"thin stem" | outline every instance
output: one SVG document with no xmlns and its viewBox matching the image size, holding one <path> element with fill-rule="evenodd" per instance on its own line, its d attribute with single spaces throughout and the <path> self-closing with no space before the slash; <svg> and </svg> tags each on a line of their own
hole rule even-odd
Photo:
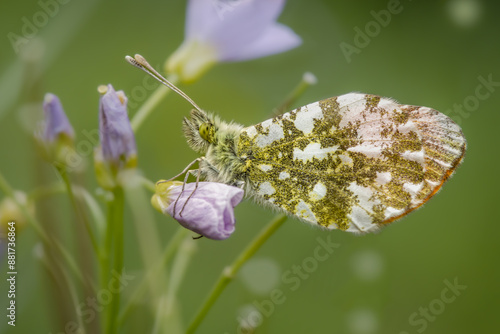
<svg viewBox="0 0 500 334">
<path fill-rule="evenodd" d="M 78 323 L 79 329 L 79 334 L 85 334 L 86 332 L 82 316 L 82 312 L 79 312 L 81 303 L 79 302 L 77 290 L 74 284 L 70 278 L 66 270 L 61 265 L 61 271 L 67 282 L 69 292 L 71 300 L 73 303 Z"/>
<path fill-rule="evenodd" d="M 124 188 L 127 202 L 127 206 L 130 210 L 134 223 L 136 239 L 138 240 L 139 250 L 144 267 L 144 272 L 148 272 L 156 267 L 157 260 L 160 258 L 163 250 L 159 238 L 159 233 L 156 226 L 154 213 L 151 209 L 150 195 L 138 181 L 135 181 L 126 183 Z M 159 271 L 156 275 L 150 278 L 148 286 L 149 292 L 148 298 L 150 307 L 154 310 L 157 304 L 160 296 L 160 292 L 164 290 L 165 284 L 167 277 L 163 271 Z"/>
<path fill-rule="evenodd" d="M 148 179 L 143 176 L 136 176 L 140 178 L 141 184 L 142 184 L 144 188 L 154 193 L 156 192 L 156 187 L 155 182 L 152 181 Z"/>
<path fill-rule="evenodd" d="M 75 275 L 83 284 L 87 284 L 83 276 L 70 252 L 57 240 L 51 239 L 42 228 L 40 223 L 33 217 L 24 203 L 20 203 L 14 195 L 14 191 L 11 187 L 0 172 L 0 188 L 6 195 L 8 197 L 12 199 L 20 209 L 28 222 L 33 226 L 35 230 L 42 240 L 46 245 L 55 245 L 57 249 L 61 254 Z"/>
<path fill-rule="evenodd" d="M 193 254 L 197 247 L 191 235 L 189 235 L 184 238 L 184 240 L 180 246 L 175 259 L 174 259 L 171 270 L 171 274 L 167 289 L 167 303 L 165 313 L 168 316 L 172 310 L 174 300 L 176 297 L 176 293 L 183 280 L 188 266 Z"/>
<path fill-rule="evenodd" d="M 43 229 L 38 221 L 32 215 L 24 203 L 20 203 L 14 195 L 14 191 L 10 185 L 5 179 L 0 172 L 0 188 L 6 195 L 8 197 L 12 199 L 20 209 L 28 222 L 33 226 L 35 230 L 49 250 L 54 244 L 57 250 L 58 250 L 65 260 L 74 274 L 83 284 L 88 284 L 84 277 L 71 254 L 64 246 L 64 245 L 57 240 L 50 238 Z"/>
<path fill-rule="evenodd" d="M 99 259 L 100 269 L 100 281 L 101 289 L 105 289 L 106 291 L 111 271 L 111 257 L 113 253 L 113 235 L 115 218 L 114 220 L 115 199 L 114 197 L 107 202 L 106 227 L 105 231 Z M 102 315 L 102 333 L 108 333 L 112 323 L 111 313 L 112 305 L 110 304 L 105 306 Z"/>
<path fill-rule="evenodd" d="M 75 190 L 78 195 L 82 197 L 83 200 L 86 204 L 93 217 L 96 226 L 97 232 L 97 236 L 102 238 L 104 231 L 106 223 L 104 215 L 102 210 L 96 200 L 85 188 L 81 187 L 77 187 Z"/>
<path fill-rule="evenodd" d="M 97 237 L 102 234 L 105 224 L 105 219 L 102 211 L 94 197 L 85 189 L 85 188 L 73 185 L 72 186 L 73 191 L 76 197 L 80 197 L 84 201 L 93 217 L 98 231 Z M 47 197 L 58 194 L 67 192 L 66 184 L 62 184 L 58 182 L 51 185 L 39 187 L 31 191 L 28 195 L 28 201 L 32 201 L 35 202 Z M 147 184 L 148 190 L 152 187 L 148 184 L 153 182 L 146 179 L 144 181 L 146 186 L 146 182 L 150 182 Z M 153 184 L 153 193 L 154 191 L 154 182 Z"/>
<path fill-rule="evenodd" d="M 152 112 L 158 105 L 171 91 L 167 86 L 160 85 L 148 98 L 145 102 L 135 114 L 131 121 L 131 125 L 134 133 L 136 133 L 144 121 Z M 169 76 L 168 80 L 174 84 L 176 84 L 179 79 L 175 76 Z"/>
<path fill-rule="evenodd" d="M 95 286 L 92 285 L 91 282 L 87 281 L 80 270 L 76 262 L 73 258 L 69 252 L 59 241 L 55 240 L 54 239 L 54 244 L 56 248 L 60 253 L 64 259 L 65 259 L 67 264 L 72 271 L 82 284 L 89 287 L 90 289 L 95 290 Z"/>
<path fill-rule="evenodd" d="M 240 255 L 236 259 L 233 264 L 223 270 L 218 280 L 214 286 L 200 309 L 187 330 L 185 334 L 190 334 L 194 333 L 205 317 L 222 292 L 228 284 L 235 276 L 244 263 L 253 256 L 256 252 L 280 226 L 285 222 L 287 217 L 284 215 L 279 215 L 261 230 L 261 231 Z"/>
<path fill-rule="evenodd" d="M 113 253 L 114 256 L 113 261 L 113 269 L 115 273 L 119 275 L 122 273 L 123 265 L 123 250 L 124 246 L 123 239 L 123 221 L 124 199 L 124 193 L 122 188 L 119 186 L 113 189 L 113 199 L 109 206 L 108 225 L 105 253 L 106 251 L 108 254 L 108 261 Z M 118 327 L 118 318 L 120 299 L 120 288 L 116 292 L 114 290 L 111 304 L 108 310 L 107 330 L 106 333 L 111 334 L 117 333 Z M 109 271 L 110 267 L 108 262 L 108 274 L 106 278 L 109 278 Z M 114 250 L 112 251 L 113 241 L 114 243 Z M 103 284 L 108 284 L 107 279 Z"/>
<path fill-rule="evenodd" d="M 134 304 L 138 302 L 138 300 L 143 294 L 152 278 L 154 278 L 161 269 L 164 269 L 179 247 L 182 241 L 189 231 L 183 227 L 179 227 L 175 234 L 168 243 L 160 259 L 157 261 L 156 266 L 144 275 L 129 299 L 128 300 L 119 317 L 119 325 L 121 326 L 128 315 L 133 308 Z"/>
<path fill-rule="evenodd" d="M 66 187 L 69 198 L 72 205 L 75 211 L 78 220 L 82 222 L 86 229 L 89 236 L 96 255 L 100 254 L 98 246 L 96 239 L 89 222 L 88 217 L 84 210 L 80 206 L 75 197 L 70 179 L 66 170 L 62 168 L 58 168 L 58 171 L 62 178 Z"/>
<path fill-rule="evenodd" d="M 292 90 L 279 107 L 274 110 L 274 116 L 281 114 L 288 111 L 295 101 L 305 92 L 308 87 L 317 83 L 316 77 L 310 72 L 304 73 L 302 78 L 298 85 Z"/>
<path fill-rule="evenodd" d="M 57 260 L 53 261 L 54 266 L 53 267 L 47 256 L 47 252 L 43 252 L 39 258 L 40 262 L 45 266 L 45 268 L 54 281 L 58 283 L 60 289 L 63 279 L 67 285 L 69 291 L 69 295 L 74 307 L 76 317 L 78 318 L 78 325 L 81 330 L 80 334 L 85 334 L 85 328 L 83 324 L 81 312 L 78 312 L 79 308 L 78 297 L 75 286 L 69 276 L 64 266 Z M 57 271 L 55 267 L 59 268 Z"/>
<path fill-rule="evenodd" d="M 167 289 L 165 295 L 157 310 L 156 317 L 152 332 L 154 334 L 159 334 L 162 327 L 162 320 L 164 325 L 169 326 L 168 323 L 171 317 L 177 295 L 177 292 L 184 278 L 188 266 L 196 247 L 195 243 L 191 236 L 186 236 L 179 248 L 172 265 L 170 278 L 168 282 Z M 172 330 L 168 327 L 163 329 L 168 333 Z"/>
<path fill-rule="evenodd" d="M 65 186 L 59 182 L 53 184 L 52 185 L 39 187 L 34 189 L 28 193 L 28 199 L 33 201 L 35 202 L 41 199 L 52 196 L 53 195 L 63 193 L 66 191 Z"/>
<path fill-rule="evenodd" d="M 101 255 L 99 261 L 99 275 L 100 285 L 101 289 L 106 288 L 107 288 L 106 284 L 107 280 L 109 267 L 106 266 L 107 263 L 105 259 L 105 255 Z M 108 326 L 108 321 L 109 317 L 107 316 L 109 312 L 109 307 L 106 305 L 104 305 L 100 314 L 101 333 L 106 333 L 106 330 Z M 102 253 L 105 253 L 104 249 Z M 107 290 L 102 290 L 105 291 Z"/>
</svg>

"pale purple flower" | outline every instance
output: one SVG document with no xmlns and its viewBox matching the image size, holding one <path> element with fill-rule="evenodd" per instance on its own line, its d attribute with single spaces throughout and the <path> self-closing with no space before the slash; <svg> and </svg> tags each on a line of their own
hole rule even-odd
<svg viewBox="0 0 500 334">
<path fill-rule="evenodd" d="M 74 138 L 74 131 L 64 111 L 61 103 L 59 99 L 55 94 L 47 93 L 44 98 L 43 108 L 45 116 L 44 129 L 41 138 L 46 144 L 53 144 L 62 138 L 73 140 Z"/>
<path fill-rule="evenodd" d="M 171 182 L 161 181 L 157 183 L 156 192 L 152 199 L 153 204 L 161 213 L 168 214 L 178 221 L 182 226 L 210 239 L 219 240 L 227 239 L 235 230 L 235 222 L 234 207 L 241 202 L 244 194 L 243 190 L 239 188 L 219 183 L 211 182 L 199 182 L 197 188 L 195 183 L 190 183 L 186 184 L 182 192 L 182 183 L 178 182 Z"/>
<path fill-rule="evenodd" d="M 122 167 L 131 163 L 135 164 L 137 151 L 134 134 L 130 124 L 127 112 L 127 99 L 123 91 L 115 91 L 110 83 L 108 86 L 101 86 L 99 89 L 103 94 L 100 99 L 99 112 L 99 120 L 100 136 L 102 157 L 103 161 L 110 163 L 116 167 Z"/>
<path fill-rule="evenodd" d="M 301 44 L 301 38 L 288 27 L 276 22 L 285 5 L 286 0 L 242 0 L 234 1 L 212 0 L 188 0 L 187 15 L 184 42 L 179 48 L 169 59 L 167 63 L 167 71 L 177 74 L 184 81 L 194 80 L 205 71 L 217 62 L 228 62 L 249 60 L 287 51 Z"/>
</svg>

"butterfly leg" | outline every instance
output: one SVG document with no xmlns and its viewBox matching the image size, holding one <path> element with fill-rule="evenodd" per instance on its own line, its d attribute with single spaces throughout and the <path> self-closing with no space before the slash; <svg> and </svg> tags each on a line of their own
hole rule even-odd
<svg viewBox="0 0 500 334">
<path fill-rule="evenodd" d="M 189 175 L 196 175 L 196 182 L 195 187 L 187 199 L 182 207 L 180 213 L 179 211 L 179 216 L 182 217 L 182 213 L 187 204 L 197 189 L 202 174 L 202 170 L 205 171 L 204 176 L 209 171 L 218 175 L 219 171 L 204 158 L 206 157 L 200 157 L 191 162 L 182 172 L 169 180 L 173 180 L 183 174 L 185 174 L 184 180 L 182 188 L 181 193 L 177 198 L 174 204 L 174 215 L 175 215 L 177 203 L 184 191 Z M 201 163 L 198 169 L 189 170 L 189 168 L 197 162 Z"/>
<path fill-rule="evenodd" d="M 190 167 L 196 163 L 203 160 L 204 158 L 205 157 L 201 157 L 194 160 L 186 166 L 184 170 L 180 173 L 168 180 L 166 180 L 166 182 L 171 181 L 175 179 L 184 174 L 187 174 L 193 170 L 189 170 Z M 184 188 L 183 189 L 184 191 Z"/>
<path fill-rule="evenodd" d="M 190 174 L 199 170 L 189 170 L 189 168 L 193 166 L 196 163 L 202 161 L 205 157 L 201 157 L 194 160 L 187 165 L 182 172 L 173 177 L 168 180 L 164 181 L 168 182 L 173 180 L 184 174 L 185 174 L 184 181 L 183 183 L 181 192 L 177 198 L 174 204 L 174 217 L 175 215 L 177 203 L 179 199 L 184 191 L 185 187 L 185 185 Z M 197 182 L 196 186 L 198 183 L 199 178 L 199 174 L 198 172 Z M 182 208 L 180 215 L 181 216 L 183 215 L 181 214 L 183 209 Z M 185 204 L 183 207 L 184 208 Z"/>
<path fill-rule="evenodd" d="M 196 190 L 198 186 L 200 177 L 201 175 L 201 168 L 194 170 L 188 170 L 186 173 L 183 184 L 181 193 L 174 204 L 174 214 L 175 214 L 177 202 L 184 191 L 185 185 L 190 174 L 192 174 L 197 171 L 197 175 L 195 187 L 191 193 L 182 207 L 180 213 L 179 211 L 179 216 L 182 217 L 182 213 L 184 209 Z M 203 158 L 196 159 L 201 161 Z"/>
</svg>

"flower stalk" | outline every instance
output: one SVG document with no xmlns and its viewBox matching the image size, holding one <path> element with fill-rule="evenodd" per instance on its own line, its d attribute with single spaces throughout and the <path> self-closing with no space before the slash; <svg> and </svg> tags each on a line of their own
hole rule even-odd
<svg viewBox="0 0 500 334">
<path fill-rule="evenodd" d="M 72 185 L 67 172 L 63 167 L 56 167 L 65 185 L 67 193 L 76 215 L 77 219 L 84 225 L 86 230 L 88 234 L 93 248 L 96 255 L 99 255 L 99 249 L 98 244 L 96 238 L 89 221 L 87 215 L 81 206 L 81 204 L 76 200 Z"/>
<path fill-rule="evenodd" d="M 229 283 L 230 283 L 240 269 L 257 251 L 282 224 L 286 221 L 287 217 L 284 215 L 279 215 L 265 226 L 261 231 L 236 259 L 229 267 L 225 267 L 208 296 L 195 317 L 192 321 L 185 334 L 190 334 L 194 333 L 216 301 Z"/>
<path fill-rule="evenodd" d="M 109 254 L 114 253 L 113 264 L 113 271 L 121 275 L 123 269 L 124 231 L 123 225 L 124 193 L 122 187 L 116 187 L 113 191 L 113 201 L 110 203 L 109 208 L 107 238 L 106 246 L 108 247 L 105 251 Z M 112 300 L 110 305 L 108 325 L 106 333 L 113 334 L 117 333 L 118 329 L 118 317 L 121 293 L 120 292 L 121 289 L 117 289 L 113 294 Z M 113 239 L 114 244 L 114 248 L 112 251 L 111 239 Z"/>
<path fill-rule="evenodd" d="M 12 199 L 16 204 L 26 219 L 29 224 L 35 229 L 35 231 L 41 239 L 43 243 L 49 247 L 55 244 L 55 249 L 62 255 L 66 262 L 66 263 L 76 277 L 80 280 L 82 284 L 86 284 L 82 273 L 76 264 L 76 262 L 69 251 L 59 241 L 55 240 L 49 236 L 41 226 L 37 219 L 33 216 L 29 208 L 25 204 L 20 202 L 15 195 L 14 191 L 10 185 L 5 179 L 0 172 L 0 189 L 4 192 L 6 196 Z"/>
<path fill-rule="evenodd" d="M 311 72 L 307 72 L 303 74 L 303 75 L 301 80 L 296 87 L 292 90 L 279 107 L 274 110 L 273 117 L 289 111 L 291 107 L 304 92 L 311 86 L 317 84 L 317 79 L 315 75 Z"/>
<path fill-rule="evenodd" d="M 132 118 L 131 123 L 132 128 L 135 133 L 137 132 L 145 120 L 171 91 L 171 90 L 161 84 L 147 99 L 141 107 L 137 111 Z M 178 78 L 174 75 L 170 75 L 167 79 L 174 85 L 178 83 Z"/>
<path fill-rule="evenodd" d="M 101 95 L 99 109 L 100 146 L 95 152 L 95 164 L 96 176 L 100 185 L 112 195 L 107 204 L 107 210 L 106 229 L 100 259 L 100 277 L 102 289 L 107 289 L 111 272 L 121 275 L 123 268 L 124 237 L 123 233 L 124 192 L 123 186 L 127 185 L 134 180 L 135 170 L 137 163 L 137 152 L 135 138 L 127 114 L 127 98 L 123 91 L 115 91 L 112 85 L 99 86 L 98 90 Z M 112 296 L 111 303 L 105 307 L 103 315 L 104 319 L 102 327 L 103 333 L 114 334 L 118 332 L 118 319 L 121 289 L 117 289 Z"/>
<path fill-rule="evenodd" d="M 188 230 L 184 229 L 183 227 L 179 227 L 173 237 L 169 241 L 166 246 L 161 257 L 156 263 L 153 269 L 146 273 L 133 292 L 121 312 L 119 318 L 119 325 L 121 325 L 129 315 L 134 306 L 145 292 L 151 279 L 157 276 L 162 270 L 166 271 L 167 265 L 173 257 L 183 241 L 188 234 Z M 162 282 L 166 284 L 167 282 Z"/>
<path fill-rule="evenodd" d="M 176 256 L 173 261 L 170 278 L 167 284 L 167 288 L 161 299 L 161 302 L 158 307 L 152 332 L 154 334 L 158 334 L 164 332 L 174 332 L 179 323 L 173 318 L 175 315 L 175 304 L 177 297 L 177 293 L 184 279 L 188 266 L 197 247 L 195 241 L 191 237 L 186 236 L 180 245 L 177 252 Z M 162 327 L 164 331 L 160 331 Z"/>
</svg>

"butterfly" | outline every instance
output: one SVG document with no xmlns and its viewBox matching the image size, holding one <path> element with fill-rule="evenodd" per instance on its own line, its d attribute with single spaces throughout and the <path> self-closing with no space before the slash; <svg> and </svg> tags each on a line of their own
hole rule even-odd
<svg viewBox="0 0 500 334">
<path fill-rule="evenodd" d="M 219 117 L 200 108 L 188 97 L 159 74 L 140 56 L 126 58 L 132 64 L 142 69 L 186 98 L 195 108 L 183 122 L 183 130 L 189 146 L 201 155 L 197 172 L 199 177 L 210 182 L 218 182 L 243 188 L 246 194 L 260 204 L 281 211 L 317 226 L 357 233 L 373 232 L 419 208 L 438 192 L 462 161 L 466 150 L 466 140 L 460 127 L 445 115 L 431 108 L 399 104 L 392 99 L 363 93 L 351 93 L 315 102 L 249 127 L 245 127 L 236 123 L 222 121 Z"/>
</svg>

